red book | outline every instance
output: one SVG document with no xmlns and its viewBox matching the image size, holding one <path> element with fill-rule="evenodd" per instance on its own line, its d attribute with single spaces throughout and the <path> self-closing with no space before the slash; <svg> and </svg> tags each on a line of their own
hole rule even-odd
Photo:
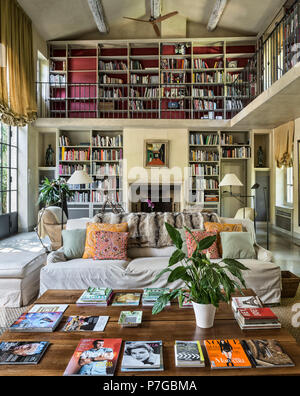
<svg viewBox="0 0 300 396">
<path fill-rule="evenodd" d="M 270 308 L 239 308 L 238 310 L 238 314 L 244 323 L 244 324 L 255 323 L 263 323 L 274 322 L 278 322 L 278 317 L 274 314 Z"/>
</svg>

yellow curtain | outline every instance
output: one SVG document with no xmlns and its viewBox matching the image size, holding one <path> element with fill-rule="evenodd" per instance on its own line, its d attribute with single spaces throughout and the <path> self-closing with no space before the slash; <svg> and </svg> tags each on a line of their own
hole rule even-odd
<svg viewBox="0 0 300 396">
<path fill-rule="evenodd" d="M 35 120 L 37 115 L 37 109 L 35 93 L 34 80 L 33 48 L 32 45 L 32 22 L 18 5 L 15 0 L 0 0 L 0 41 L 4 54 L 6 67 L 0 67 L 0 118 L 4 123 L 15 126 L 23 126 Z"/>
<path fill-rule="evenodd" d="M 275 158 L 278 169 L 283 166 L 288 167 L 293 167 L 293 160 L 292 155 L 293 151 L 294 133 L 295 126 L 293 120 L 287 123 L 280 126 L 274 130 L 274 140 Z"/>
</svg>

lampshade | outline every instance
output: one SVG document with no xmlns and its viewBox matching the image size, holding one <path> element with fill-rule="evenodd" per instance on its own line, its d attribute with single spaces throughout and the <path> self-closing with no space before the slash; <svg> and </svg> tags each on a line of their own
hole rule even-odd
<svg viewBox="0 0 300 396">
<path fill-rule="evenodd" d="M 235 174 L 226 174 L 222 180 L 219 184 L 219 186 L 243 186 L 242 182 L 241 182 Z"/>
<path fill-rule="evenodd" d="M 78 170 L 74 172 L 67 182 L 67 184 L 72 184 L 74 185 L 79 184 L 77 185 L 84 184 L 89 184 L 93 182 L 92 178 L 83 170 Z"/>
</svg>

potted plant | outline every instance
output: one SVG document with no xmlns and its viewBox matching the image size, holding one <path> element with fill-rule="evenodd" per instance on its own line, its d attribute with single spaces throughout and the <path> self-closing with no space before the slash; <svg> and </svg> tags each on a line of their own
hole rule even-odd
<svg viewBox="0 0 300 396">
<path fill-rule="evenodd" d="M 215 312 L 219 305 L 220 301 L 230 302 L 231 294 L 237 290 L 243 293 L 238 281 L 232 279 L 227 275 L 230 273 L 239 280 L 242 286 L 246 288 L 245 282 L 242 275 L 243 270 L 249 269 L 235 259 L 224 259 L 217 263 L 212 263 L 209 258 L 209 254 L 204 254 L 203 251 L 209 248 L 216 241 L 216 235 L 204 238 L 198 242 L 191 231 L 187 227 L 183 227 L 192 235 L 197 245 L 191 257 L 188 257 L 182 250 L 183 242 L 179 231 L 169 224 L 165 223 L 168 232 L 176 248 L 169 261 L 168 266 L 158 274 L 154 281 L 158 280 L 165 273 L 170 272 L 168 279 L 168 284 L 180 279 L 185 283 L 185 287 L 173 290 L 169 293 L 163 295 L 158 299 L 153 308 L 152 313 L 157 314 L 162 311 L 169 301 L 179 297 L 180 304 L 186 297 L 192 302 L 198 327 L 208 328 L 213 326 Z"/>
<path fill-rule="evenodd" d="M 38 203 L 47 206 L 61 206 L 68 217 L 67 202 L 68 198 L 72 197 L 73 193 L 69 188 L 68 184 L 60 177 L 53 180 L 49 180 L 46 176 L 42 183 L 39 187 L 39 194 Z"/>
</svg>

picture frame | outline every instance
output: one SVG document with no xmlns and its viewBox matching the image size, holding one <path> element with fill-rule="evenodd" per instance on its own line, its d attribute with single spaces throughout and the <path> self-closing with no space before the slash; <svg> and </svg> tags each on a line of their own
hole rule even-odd
<svg viewBox="0 0 300 396">
<path fill-rule="evenodd" d="M 144 168 L 169 168 L 169 140 L 159 140 L 155 139 L 153 140 L 144 140 Z"/>
</svg>

